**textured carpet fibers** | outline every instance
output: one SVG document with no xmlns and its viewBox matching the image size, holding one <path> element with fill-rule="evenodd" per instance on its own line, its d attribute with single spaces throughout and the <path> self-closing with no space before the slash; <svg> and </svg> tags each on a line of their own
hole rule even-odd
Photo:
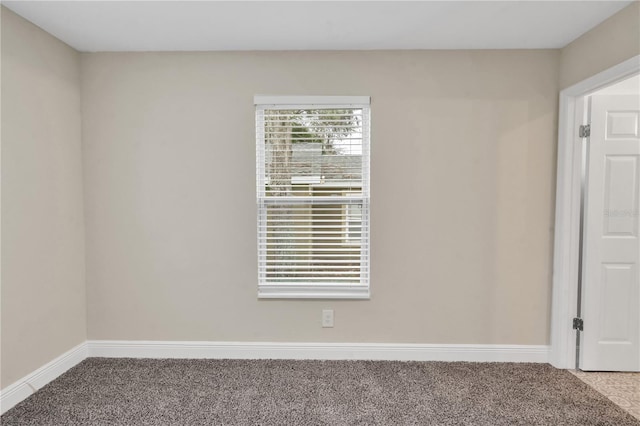
<svg viewBox="0 0 640 426">
<path fill-rule="evenodd" d="M 640 425 L 637 420 L 569 373 L 544 364 L 414 362 L 245 360 L 167 360 L 90 358 L 81 363 L 6 413 L 1 419 L 1 425 L 348 425 L 356 424 L 380 425 Z"/>
</svg>

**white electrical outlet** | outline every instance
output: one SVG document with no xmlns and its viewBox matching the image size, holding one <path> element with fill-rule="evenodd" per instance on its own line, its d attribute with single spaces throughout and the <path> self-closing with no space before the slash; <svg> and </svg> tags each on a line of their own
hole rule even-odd
<svg viewBox="0 0 640 426">
<path fill-rule="evenodd" d="M 334 311 L 331 309 L 326 309 L 322 310 L 322 327 L 325 328 L 332 328 L 334 325 Z"/>
</svg>

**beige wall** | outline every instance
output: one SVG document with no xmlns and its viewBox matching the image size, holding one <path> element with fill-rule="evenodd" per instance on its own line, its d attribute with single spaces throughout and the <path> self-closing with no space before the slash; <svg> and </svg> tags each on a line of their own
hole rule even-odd
<svg viewBox="0 0 640 426">
<path fill-rule="evenodd" d="M 92 339 L 204 340 L 223 341 L 304 341 L 547 344 L 549 324 L 559 51 L 254 52 L 234 53 L 99 53 L 82 55 L 83 144 L 87 241 L 88 338 Z M 368 301 L 278 301 L 257 299 L 254 108 L 252 102 L 254 94 L 370 95 L 372 99 L 372 263 L 371 272 L 372 298 Z M 320 328 L 321 308 L 335 308 L 335 329 Z"/>
<path fill-rule="evenodd" d="M 565 88 L 618 64 L 630 58 L 640 54 L 640 2 L 636 1 L 577 39 L 565 47 L 561 51 L 560 88 Z"/>
<path fill-rule="evenodd" d="M 84 273 L 84 233 L 81 170 L 80 91 L 79 58 L 77 52 L 8 10 L 2 7 L 2 130 L 2 257 L 1 322 L 2 344 L 1 386 L 4 387 L 45 364 L 86 339 L 86 313 Z"/>
</svg>

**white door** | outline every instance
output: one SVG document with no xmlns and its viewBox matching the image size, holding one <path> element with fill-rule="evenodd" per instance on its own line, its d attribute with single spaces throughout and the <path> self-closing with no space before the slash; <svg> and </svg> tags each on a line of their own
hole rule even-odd
<svg viewBox="0 0 640 426">
<path fill-rule="evenodd" d="M 583 257 L 582 317 L 584 322 L 580 351 L 580 369 L 585 370 L 612 371 L 640 371 L 640 211 L 640 95 L 593 95 L 591 99 L 591 111 L 590 136 L 587 145 L 587 161 Z"/>
</svg>

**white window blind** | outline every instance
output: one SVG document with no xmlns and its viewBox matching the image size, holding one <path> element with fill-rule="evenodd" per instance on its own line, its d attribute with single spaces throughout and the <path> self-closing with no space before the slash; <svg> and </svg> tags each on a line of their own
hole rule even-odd
<svg viewBox="0 0 640 426">
<path fill-rule="evenodd" d="M 256 97 L 257 183 L 259 282 L 259 298 L 369 298 L 369 132 L 370 110 L 368 97 Z"/>
</svg>

